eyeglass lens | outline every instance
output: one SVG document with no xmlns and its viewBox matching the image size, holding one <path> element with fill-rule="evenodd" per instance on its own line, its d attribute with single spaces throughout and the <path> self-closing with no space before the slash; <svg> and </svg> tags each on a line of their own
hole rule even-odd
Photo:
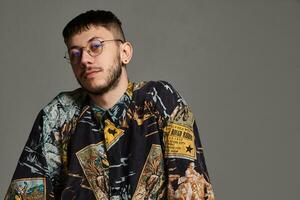
<svg viewBox="0 0 300 200">
<path fill-rule="evenodd" d="M 99 40 L 93 40 L 89 42 L 88 43 L 86 49 L 88 54 L 93 57 L 99 55 L 101 53 L 102 49 L 103 46 L 101 41 Z M 69 58 L 71 63 L 78 63 L 80 61 L 82 54 L 84 48 L 72 48 L 74 49 L 70 49 L 68 53 L 69 54 Z"/>
</svg>

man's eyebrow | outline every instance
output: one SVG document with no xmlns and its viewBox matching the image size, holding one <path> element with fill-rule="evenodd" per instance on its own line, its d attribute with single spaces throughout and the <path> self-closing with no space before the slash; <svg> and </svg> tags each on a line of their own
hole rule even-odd
<svg viewBox="0 0 300 200">
<path fill-rule="evenodd" d="M 100 39 L 101 42 L 103 39 L 103 38 L 96 36 L 95 36 L 91 38 L 87 41 L 87 43 L 95 39 Z M 76 48 L 77 49 L 78 48 L 82 48 L 82 46 L 74 45 L 69 48 L 68 49 L 68 50 Z"/>
<path fill-rule="evenodd" d="M 72 46 L 68 48 L 68 50 L 73 49 L 77 49 L 82 47 L 75 45 Z"/>
<path fill-rule="evenodd" d="M 89 42 L 95 39 L 99 39 L 101 42 L 103 39 L 103 38 L 96 36 L 94 37 L 93 37 L 87 41 Z"/>
</svg>

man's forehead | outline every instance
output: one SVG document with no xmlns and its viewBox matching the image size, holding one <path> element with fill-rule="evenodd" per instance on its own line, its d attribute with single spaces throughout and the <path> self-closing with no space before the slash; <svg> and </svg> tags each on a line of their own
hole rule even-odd
<svg viewBox="0 0 300 200">
<path fill-rule="evenodd" d="M 113 39 L 113 33 L 109 30 L 106 28 L 102 26 L 98 26 L 92 25 L 86 29 L 82 30 L 78 33 L 77 33 L 70 38 L 67 45 L 68 47 L 76 45 L 76 46 L 80 46 L 84 45 L 91 39 L 96 37 L 104 40 L 109 39 Z"/>
</svg>

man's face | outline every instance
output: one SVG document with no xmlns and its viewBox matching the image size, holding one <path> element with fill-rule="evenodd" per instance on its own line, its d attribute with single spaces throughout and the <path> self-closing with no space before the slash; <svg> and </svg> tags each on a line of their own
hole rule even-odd
<svg viewBox="0 0 300 200">
<path fill-rule="evenodd" d="M 115 87 L 118 83 L 123 69 L 122 64 L 120 58 L 120 52 L 119 48 L 120 42 L 116 41 L 112 41 L 103 43 L 103 48 L 101 54 L 93 57 L 87 53 L 86 49 L 83 49 L 81 58 L 78 64 L 72 64 L 73 71 L 76 78 L 79 84 L 86 90 L 91 94 L 100 95 L 106 92 Z M 67 45 L 68 49 L 72 49 L 74 47 L 86 47 L 89 41 L 94 38 L 98 38 L 102 41 L 106 40 L 119 39 L 114 37 L 112 32 L 105 28 L 101 26 L 91 26 L 88 30 L 80 32 L 72 37 L 69 41 Z"/>
</svg>

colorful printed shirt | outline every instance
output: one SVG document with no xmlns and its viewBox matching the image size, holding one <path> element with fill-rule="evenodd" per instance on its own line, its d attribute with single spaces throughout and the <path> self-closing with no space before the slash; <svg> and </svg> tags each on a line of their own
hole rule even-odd
<svg viewBox="0 0 300 200">
<path fill-rule="evenodd" d="M 121 199 L 185 199 L 214 200 L 214 195 L 207 171 L 203 154 L 203 150 L 194 116 L 184 100 L 170 84 L 164 81 L 150 81 L 137 83 L 129 82 L 127 90 L 117 103 L 111 109 L 105 110 L 92 103 L 88 95 L 82 88 L 69 92 L 62 92 L 40 111 L 36 119 L 28 140 L 21 155 L 5 199 L 49 199 L 78 200 L 95 199 L 99 200 L 112 199 L 116 200 Z"/>
</svg>

